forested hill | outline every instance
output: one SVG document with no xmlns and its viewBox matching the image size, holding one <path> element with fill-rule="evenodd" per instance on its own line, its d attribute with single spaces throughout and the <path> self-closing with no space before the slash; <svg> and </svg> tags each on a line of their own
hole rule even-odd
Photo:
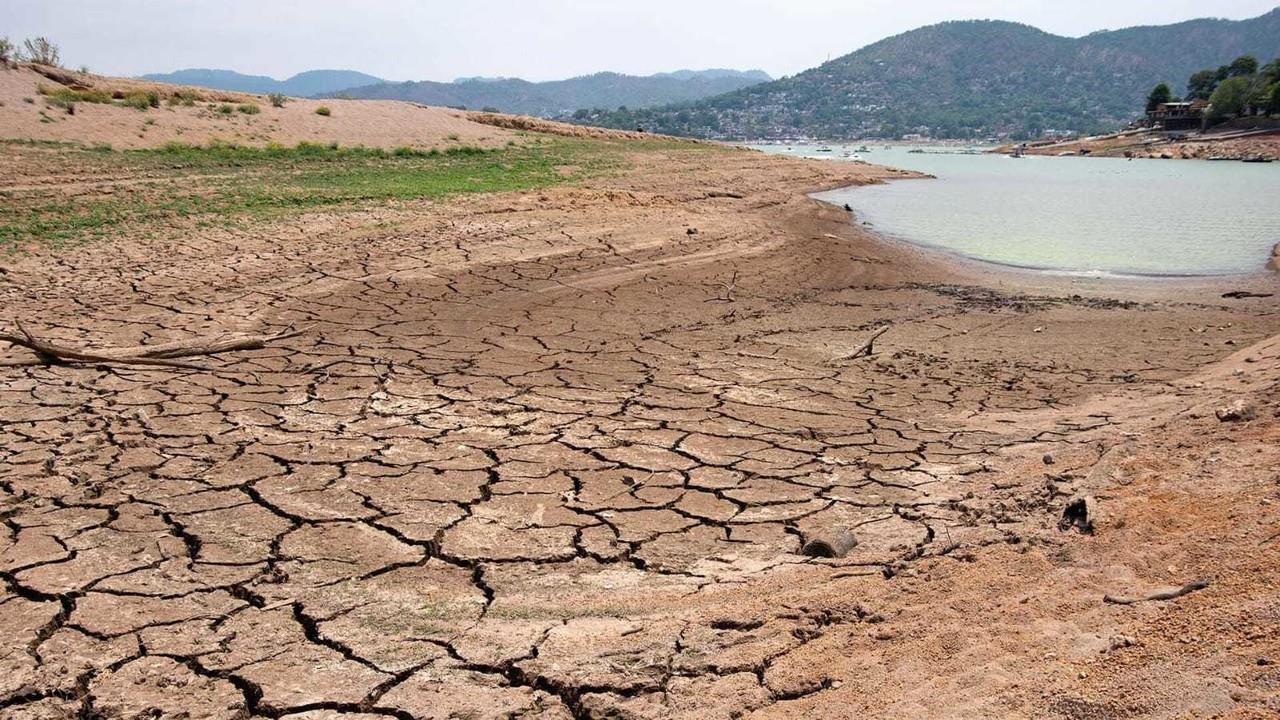
<svg viewBox="0 0 1280 720">
<path fill-rule="evenodd" d="M 761 71 L 714 70 L 693 71 L 686 70 L 643 77 L 605 72 L 558 81 L 536 82 L 505 78 L 470 78 L 451 83 L 429 82 L 384 83 L 342 90 L 341 95 L 357 98 L 396 99 L 428 105 L 489 109 L 510 113 L 551 117 L 571 113 L 580 108 L 643 108 L 671 103 L 692 101 L 728 92 L 770 80 L 769 76 Z"/>
<path fill-rule="evenodd" d="M 1059 37 L 1025 25 L 999 21 L 960 21 L 925 27 L 881 41 L 797 75 L 699 101 L 647 110 L 580 114 L 576 121 L 615 127 L 642 126 L 658 132 L 728 139 L 781 138 L 804 136 L 827 138 L 895 137 L 914 132 L 938 137 L 1035 136 L 1048 130 L 1095 131 L 1123 124 L 1141 112 L 1147 92 L 1158 82 L 1167 81 L 1179 92 L 1191 72 L 1250 53 L 1264 62 L 1280 55 L 1280 12 L 1279 8 L 1263 16 L 1243 21 L 1203 19 L 1165 26 L 1154 26 L 1095 33 L 1082 38 Z"/>
<path fill-rule="evenodd" d="M 300 73 L 282 81 L 266 76 L 248 75 L 228 70 L 212 69 L 186 69 L 174 72 L 143 75 L 142 79 L 223 90 L 260 94 L 279 93 L 292 96 L 305 97 L 333 92 L 355 86 L 383 82 L 380 78 L 363 73 L 346 70 L 313 70 Z"/>
</svg>

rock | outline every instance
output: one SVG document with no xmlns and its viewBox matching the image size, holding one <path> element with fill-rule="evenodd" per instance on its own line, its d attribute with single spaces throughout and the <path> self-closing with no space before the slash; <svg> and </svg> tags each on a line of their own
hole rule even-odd
<svg viewBox="0 0 1280 720">
<path fill-rule="evenodd" d="M 687 231 L 687 235 L 691 236 L 695 235 L 699 232 L 697 228 L 688 228 Z"/>
<path fill-rule="evenodd" d="M 1267 266 L 1270 269 L 1274 271 L 1280 272 L 1280 243 L 1277 243 L 1273 248 L 1271 258 Z"/>
<path fill-rule="evenodd" d="M 1250 421 L 1256 418 L 1256 408 L 1250 403 L 1242 399 L 1233 402 L 1225 406 L 1218 409 L 1215 413 L 1220 422 L 1245 422 Z"/>
<path fill-rule="evenodd" d="M 1045 465 L 1051 465 L 1055 464 L 1055 457 L 1051 454 L 1047 453 L 1043 456 L 1042 460 Z"/>
<path fill-rule="evenodd" d="M 1121 649 L 1135 646 L 1138 644 L 1136 640 L 1131 637 L 1123 635 L 1118 635 L 1110 637 L 1109 641 L 1109 650 L 1113 651 Z"/>
<path fill-rule="evenodd" d="M 896 639 L 899 634 L 897 630 L 886 628 L 870 632 L 869 634 L 872 639 L 879 641 L 888 641 Z"/>
<path fill-rule="evenodd" d="M 1093 534 L 1097 517 L 1096 500 L 1087 496 L 1079 496 L 1069 501 L 1063 511 L 1059 523 L 1059 531 L 1067 532 L 1074 528 L 1083 534 Z"/>
</svg>

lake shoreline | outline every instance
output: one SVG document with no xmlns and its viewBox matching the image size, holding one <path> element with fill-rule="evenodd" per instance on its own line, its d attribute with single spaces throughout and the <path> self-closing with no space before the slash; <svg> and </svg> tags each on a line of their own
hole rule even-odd
<svg viewBox="0 0 1280 720">
<path fill-rule="evenodd" d="M 882 184 L 854 191 L 830 190 L 814 194 L 819 200 L 852 207 L 860 224 L 891 240 L 913 244 L 952 256 L 1030 272 L 1070 276 L 1172 280 L 1205 277 L 1244 279 L 1263 271 L 1271 257 L 1274 238 L 1280 237 L 1280 221 L 1265 208 L 1273 191 L 1280 192 L 1280 172 L 1267 165 L 1235 166 L 1220 163 L 1196 165 L 1137 165 L 1114 159 L 1099 163 L 1040 157 L 1017 160 L 972 152 L 903 152 L 901 148 L 894 151 L 870 152 L 854 160 L 910 170 L 914 177 L 937 176 L 939 184 Z M 773 154 L 814 158 L 810 148 L 802 146 Z M 839 164 L 839 156 L 819 159 Z"/>
<path fill-rule="evenodd" d="M 1227 273 L 1132 273 L 1101 271 L 1086 271 L 1005 263 L 972 255 L 879 230 L 871 223 L 859 221 L 856 210 L 851 212 L 844 209 L 844 204 L 820 197 L 827 189 L 809 195 L 822 204 L 850 213 L 850 224 L 884 244 L 927 254 L 935 262 L 958 269 L 1007 273 L 1018 276 L 1069 281 L 1090 280 L 1121 285 L 1125 283 L 1159 283 L 1167 287 L 1196 288 L 1217 285 L 1216 281 L 1236 280 L 1242 282 L 1271 279 L 1272 271 L 1280 271 L 1280 244 L 1277 244 L 1274 254 L 1259 270 Z M 925 177 L 905 177 L 901 178 L 886 178 L 885 182 L 908 180 L 933 179 Z M 839 190 L 852 190 L 862 186 L 850 186 Z"/>
</svg>

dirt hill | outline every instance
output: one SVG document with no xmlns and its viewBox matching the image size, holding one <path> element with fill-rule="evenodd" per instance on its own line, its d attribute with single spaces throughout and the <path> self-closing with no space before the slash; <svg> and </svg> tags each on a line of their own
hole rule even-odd
<svg viewBox="0 0 1280 720">
<path fill-rule="evenodd" d="M 252 145 L 338 142 L 345 146 L 443 148 L 460 145 L 490 147 L 502 145 L 515 137 L 515 133 L 470 121 L 463 112 L 390 101 L 313 100 L 289 98 L 281 108 L 273 107 L 268 97 L 61 71 L 41 70 L 25 66 L 0 73 L 0 138 L 110 145 L 116 148 L 159 147 L 171 142 L 203 144 L 213 141 Z M 316 114 L 322 108 L 329 108 L 329 115 Z M 147 105 L 152 93 L 156 107 Z"/>
</svg>

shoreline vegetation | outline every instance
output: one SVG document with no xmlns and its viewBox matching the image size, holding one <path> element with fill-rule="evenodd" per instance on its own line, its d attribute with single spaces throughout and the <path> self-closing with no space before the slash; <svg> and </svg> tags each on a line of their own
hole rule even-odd
<svg viewBox="0 0 1280 720">
<path fill-rule="evenodd" d="M 607 141 L 587 141 L 564 138 L 531 138 L 499 148 L 455 146 L 443 150 L 402 147 L 387 149 L 303 142 L 291 147 L 275 144 L 257 147 L 220 143 L 201 145 L 170 143 L 158 148 L 114 150 L 108 146 L 85 147 L 72 144 L 8 141 L 4 143 L 20 162 L 40 163 L 77 176 L 80 183 L 110 191 L 65 197 L 53 185 L 48 193 L 38 186 L 4 190 L 7 200 L 0 209 L 0 249 L 13 250 L 28 243 L 77 242 L 127 231 L 149 233 L 173 224 L 230 224 L 324 208 L 392 201 L 431 200 L 459 194 L 518 191 L 569 183 L 626 167 L 618 148 Z M 141 182 L 121 184 L 112 179 L 121 175 L 142 177 Z"/>
</svg>

